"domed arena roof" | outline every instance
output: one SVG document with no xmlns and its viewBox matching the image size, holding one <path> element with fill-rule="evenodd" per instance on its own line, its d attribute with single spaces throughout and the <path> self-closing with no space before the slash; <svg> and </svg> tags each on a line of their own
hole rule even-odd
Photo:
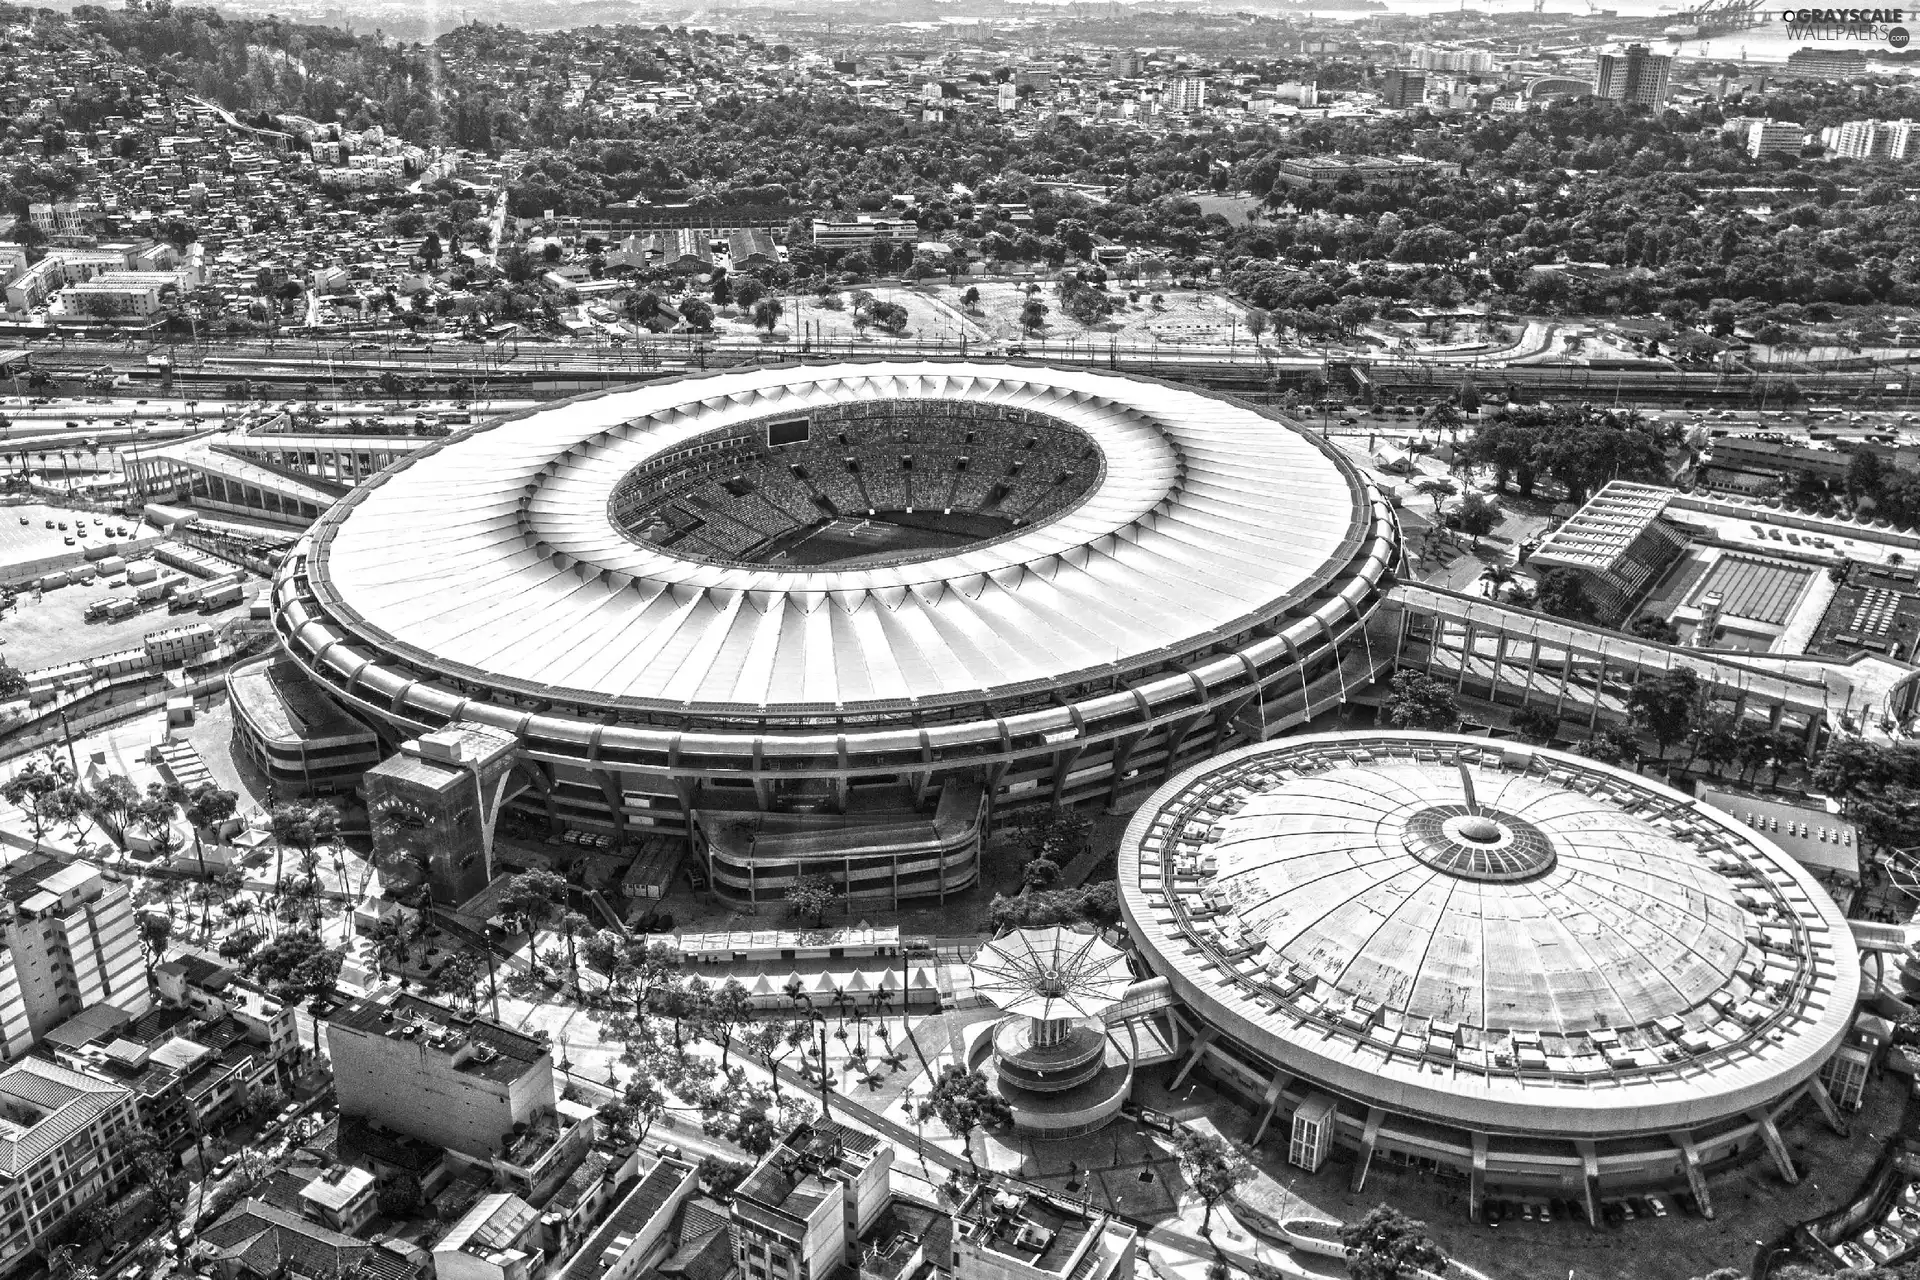
<svg viewBox="0 0 1920 1280">
<path fill-rule="evenodd" d="M 1727 985 L 1744 953 L 1750 918 L 1736 900 L 1732 883 L 1649 820 L 1543 777 L 1494 773 L 1469 792 L 1474 771 L 1404 757 L 1352 762 L 1280 781 L 1254 794 L 1216 829 L 1214 892 L 1242 929 L 1260 937 L 1272 963 L 1294 966 L 1348 997 L 1421 1018 L 1560 1034 L 1647 1023 L 1695 1008 Z"/>
<path fill-rule="evenodd" d="M 1603 1130 L 1610 1110 L 1624 1129 L 1649 1128 L 1663 1113 L 1675 1124 L 1806 1077 L 1845 1034 L 1859 986 L 1858 960 L 1842 913 L 1796 863 L 1754 832 L 1641 777 L 1562 753 L 1439 735 L 1353 734 L 1290 739 L 1226 754 L 1174 778 L 1137 813 L 1121 849 L 1120 882 L 1129 928 L 1148 960 L 1197 1012 L 1284 1066 L 1402 1110 L 1416 1096 L 1434 1113 L 1512 1128 Z"/>
<path fill-rule="evenodd" d="M 707 705 L 750 713 L 976 703 L 989 693 L 1140 670 L 1246 632 L 1344 581 L 1387 524 L 1357 475 L 1319 441 L 1236 402 L 1141 378 L 1005 364 L 925 361 L 770 368 L 677 379 L 580 399 L 463 433 L 421 451 L 348 496 L 315 527 L 307 570 L 326 623 L 418 674 L 571 704 L 647 710 Z M 316 651 L 339 638 L 328 628 L 308 637 Z"/>
</svg>

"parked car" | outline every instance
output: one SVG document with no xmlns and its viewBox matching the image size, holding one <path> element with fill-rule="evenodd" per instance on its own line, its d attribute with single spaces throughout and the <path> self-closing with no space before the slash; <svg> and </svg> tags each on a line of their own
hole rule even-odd
<svg viewBox="0 0 1920 1280">
<path fill-rule="evenodd" d="M 214 1165 L 212 1171 L 212 1177 L 216 1179 L 222 1178 L 232 1171 L 239 1161 L 239 1156 L 235 1154 L 229 1154 Z"/>
</svg>

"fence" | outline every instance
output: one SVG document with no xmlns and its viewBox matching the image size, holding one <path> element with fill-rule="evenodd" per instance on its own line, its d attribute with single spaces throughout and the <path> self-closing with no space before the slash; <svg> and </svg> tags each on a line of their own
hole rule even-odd
<svg viewBox="0 0 1920 1280">
<path fill-rule="evenodd" d="M 212 706 L 215 700 L 212 695 L 225 693 L 225 671 L 179 689 L 165 690 L 124 703 L 68 718 L 64 727 L 51 727 L 35 733 L 10 736 L 0 742 L 0 762 L 10 761 L 46 748 L 64 745 L 70 736 L 77 736 L 114 723 L 164 708 L 170 697 L 191 696 L 196 707 Z"/>
</svg>

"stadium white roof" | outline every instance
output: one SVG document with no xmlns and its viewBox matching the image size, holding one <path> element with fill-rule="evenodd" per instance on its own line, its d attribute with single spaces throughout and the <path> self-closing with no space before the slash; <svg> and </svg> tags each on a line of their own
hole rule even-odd
<svg viewBox="0 0 1920 1280">
<path fill-rule="evenodd" d="M 1314 441 L 1248 408 L 1191 390 L 1106 373 L 967 362 L 855 363 L 721 373 L 584 398 L 467 433 L 422 451 L 347 499 L 316 528 L 311 577 L 333 616 L 370 643 L 456 677 L 582 700 L 749 708 L 973 701 L 989 691 L 1162 661 L 1236 633 L 1283 608 L 1370 531 L 1367 495 Z M 620 479 L 659 454 L 731 425 L 837 403 L 904 398 L 962 399 L 1011 405 L 1051 416 L 1084 432 L 1103 452 L 1102 478 L 1077 506 L 1015 535 L 911 563 L 828 571 L 732 565 L 688 558 L 625 535 L 609 517 L 609 500 Z"/>
</svg>

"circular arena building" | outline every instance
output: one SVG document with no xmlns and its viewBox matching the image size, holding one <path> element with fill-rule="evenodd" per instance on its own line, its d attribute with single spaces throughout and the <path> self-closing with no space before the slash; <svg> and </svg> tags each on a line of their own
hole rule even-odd
<svg viewBox="0 0 1920 1280">
<path fill-rule="evenodd" d="M 596 831 L 627 847 L 651 837 L 689 839 L 715 889 L 747 904 L 781 896 L 799 874 L 829 874 L 860 901 L 943 895 L 974 880 L 980 834 L 996 805 L 1111 799 L 1123 785 L 1154 782 L 1230 743 L 1302 722 L 1375 673 L 1362 633 L 1398 557 L 1396 524 L 1385 501 L 1324 442 L 1234 400 L 1148 379 L 1000 362 L 854 362 L 689 376 L 572 400 L 448 437 L 393 465 L 328 511 L 286 561 L 274 588 L 275 622 L 287 650 L 320 686 L 371 723 L 388 744 L 461 724 L 512 735 L 526 787 L 511 804 L 558 827 Z"/>
<path fill-rule="evenodd" d="M 1195 1069 L 1259 1107 L 1261 1132 L 1278 1123 L 1293 1163 L 1314 1170 L 1343 1147 L 1356 1191 L 1380 1161 L 1409 1164 L 1467 1180 L 1476 1217 L 1489 1188 L 1580 1203 L 1597 1219 L 1600 1196 L 1616 1189 L 1668 1185 L 1690 1190 L 1710 1215 L 1709 1171 L 1764 1149 L 1790 1181 L 1797 1178 L 1777 1128 L 1785 1110 L 1806 1100 L 1841 1123 L 1818 1075 L 1849 1033 L 1861 982 L 1854 942 L 1843 913 L 1795 861 L 1747 826 L 1637 775 L 1564 753 L 1433 733 L 1313 735 L 1232 751 L 1181 773 L 1135 814 L 1119 853 L 1124 919 L 1147 967 L 1168 982 L 1192 1037 L 1180 1076 Z"/>
</svg>

